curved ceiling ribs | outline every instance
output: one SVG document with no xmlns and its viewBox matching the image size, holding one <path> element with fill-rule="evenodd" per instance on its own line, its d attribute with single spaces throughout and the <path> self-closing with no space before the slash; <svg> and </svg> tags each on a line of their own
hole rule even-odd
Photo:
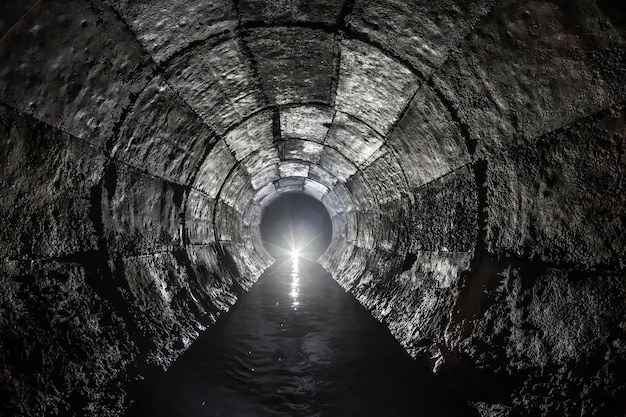
<svg viewBox="0 0 626 417">
<path fill-rule="evenodd" d="M 245 213 L 256 214 L 255 221 L 259 221 L 258 211 L 251 211 L 240 204 L 258 204 L 254 194 L 272 182 L 276 193 L 288 191 L 305 191 L 321 199 L 327 193 L 332 193 L 337 182 L 348 183 L 355 174 L 360 177 L 351 181 L 357 189 L 372 190 L 361 193 L 363 202 L 369 205 L 358 208 L 362 218 L 372 211 L 374 217 L 362 221 L 375 229 L 363 235 L 360 243 L 373 247 L 378 206 L 409 195 L 408 182 L 395 152 L 385 146 L 386 134 L 418 89 L 417 77 L 392 58 L 360 41 L 334 35 L 323 30 L 297 27 L 272 26 L 251 28 L 249 24 L 245 30 L 221 31 L 205 40 L 198 39 L 161 59 L 170 83 L 201 118 L 219 134 L 222 145 L 214 146 L 199 166 L 192 188 L 204 191 L 214 204 L 212 219 L 223 223 L 214 225 L 216 242 L 233 242 L 233 236 L 256 236 L 258 225 L 243 217 Z M 235 233 L 227 228 L 242 224 L 252 227 L 253 232 Z M 309 172 L 312 165 L 327 178 L 332 181 L 321 181 Z M 364 174 L 369 166 L 374 166 L 370 179 Z M 260 210 L 273 199 L 266 197 L 261 202 Z M 397 173 L 402 173 L 404 184 L 396 182 Z M 390 251 L 398 243 L 384 245 Z M 363 230 L 354 224 L 350 230 Z M 229 195 L 230 190 L 235 190 L 239 195 Z M 350 233 L 342 232 L 335 236 L 345 236 Z M 155 36 L 144 35 L 153 41 Z M 242 163 L 245 172 L 238 168 Z M 397 237 L 403 233 L 391 233 Z"/>
<path fill-rule="evenodd" d="M 7 2 L 20 16 L 0 22 L 0 179 L 11 203 L 0 203 L 0 220 L 12 226 L 0 229 L 0 254 L 8 279 L 0 282 L 2 294 L 34 293 L 49 284 L 64 306 L 74 305 L 76 287 L 87 294 L 68 315 L 94 311 L 104 318 L 93 340 L 117 340 L 116 350 L 98 351 L 107 344 L 80 338 L 94 329 L 83 323 L 72 341 L 97 362 L 67 362 L 102 376 L 101 391 L 111 380 L 124 389 L 131 364 L 137 376 L 165 368 L 271 264 L 261 241 L 259 226 L 264 208 L 283 193 L 304 192 L 323 202 L 333 221 L 332 243 L 319 262 L 390 330 L 412 356 L 427 357 L 436 370 L 448 363 L 455 377 L 476 369 L 467 382 L 498 374 L 539 382 L 511 389 L 509 407 L 548 403 L 534 387 L 555 385 L 543 371 L 549 367 L 569 376 L 571 362 L 606 363 L 575 355 L 591 346 L 614 346 L 608 355 L 624 352 L 603 333 L 619 310 L 626 245 L 623 229 L 624 106 L 626 102 L 624 28 L 604 12 L 601 0 L 290 1 L 233 0 L 213 1 L 86 0 Z M 18 300 L 4 309 L 16 319 L 31 306 Z M 0 328 L 20 340 L 30 340 L 27 330 Z M 46 331 L 40 337 L 62 346 L 66 338 Z M 50 379 L 40 391 L 65 393 Z M 493 361 L 486 347 L 498 345 L 501 362 Z M 581 332 L 575 333 L 564 320 L 576 316 Z M 122 399 L 109 408 L 119 414 Z"/>
</svg>

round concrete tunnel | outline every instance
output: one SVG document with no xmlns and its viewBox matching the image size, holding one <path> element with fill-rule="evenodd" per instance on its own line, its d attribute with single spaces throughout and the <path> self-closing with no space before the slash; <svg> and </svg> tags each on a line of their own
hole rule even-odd
<svg viewBox="0 0 626 417">
<path fill-rule="evenodd" d="M 3 196 L 0 208 L 2 395 L 8 415 L 122 415 L 140 381 L 165 371 L 202 331 L 219 319 L 274 261 L 262 243 L 260 223 L 265 208 L 282 195 L 300 192 L 321 201 L 332 219 L 331 243 L 319 260 L 335 279 L 391 331 L 405 349 L 453 385 L 483 415 L 623 415 L 626 409 L 625 209 L 624 198 L 626 65 L 624 11 L 617 1 L 370 1 L 172 1 L 76 0 L 72 1 L 4 1 L 0 8 L 0 181 Z"/>
</svg>

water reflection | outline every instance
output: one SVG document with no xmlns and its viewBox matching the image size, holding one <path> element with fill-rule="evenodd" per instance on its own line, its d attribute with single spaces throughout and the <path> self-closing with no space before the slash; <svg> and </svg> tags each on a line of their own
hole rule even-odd
<svg viewBox="0 0 626 417">
<path fill-rule="evenodd" d="M 293 256 L 291 261 L 292 265 L 291 276 L 291 290 L 290 295 L 292 299 L 292 306 L 295 311 L 300 304 L 298 299 L 300 288 L 299 284 L 300 278 L 299 261 L 299 257 Z"/>
<path fill-rule="evenodd" d="M 223 417 L 318 416 L 322 417 L 457 416 L 471 416 L 473 412 L 454 402 L 451 393 L 434 380 L 430 373 L 413 362 L 381 323 L 377 322 L 318 265 L 304 258 L 283 260 L 261 277 L 248 293 L 244 294 L 230 313 L 198 339 L 157 384 L 130 411 L 126 416 L 177 417 L 206 416 Z"/>
</svg>

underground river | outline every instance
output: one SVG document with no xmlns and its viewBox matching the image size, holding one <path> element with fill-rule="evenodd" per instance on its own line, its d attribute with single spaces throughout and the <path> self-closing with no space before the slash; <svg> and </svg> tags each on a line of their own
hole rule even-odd
<svg viewBox="0 0 626 417">
<path fill-rule="evenodd" d="M 150 391 L 142 396 L 129 411 L 127 416 L 213 416 L 217 417 L 312 416 L 347 417 L 354 416 L 467 416 L 473 414 L 471 410 L 455 399 L 451 392 L 426 369 L 410 358 L 385 327 L 370 315 L 352 296 L 344 291 L 319 264 L 302 258 L 283 258 L 265 272 L 249 292 L 243 295 L 231 311 L 201 337 L 169 370 L 162 381 L 156 382 Z"/>
</svg>

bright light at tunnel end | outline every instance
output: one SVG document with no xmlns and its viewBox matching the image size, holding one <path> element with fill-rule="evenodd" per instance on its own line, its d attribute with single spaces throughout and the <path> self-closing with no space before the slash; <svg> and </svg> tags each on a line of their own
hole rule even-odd
<svg viewBox="0 0 626 417">
<path fill-rule="evenodd" d="M 260 227 L 262 242 L 269 254 L 275 259 L 279 259 L 296 264 L 301 260 L 315 261 L 328 247 L 332 238 L 332 221 L 325 206 L 319 201 L 308 195 L 296 193 L 286 193 L 274 201 L 263 211 Z"/>
</svg>

